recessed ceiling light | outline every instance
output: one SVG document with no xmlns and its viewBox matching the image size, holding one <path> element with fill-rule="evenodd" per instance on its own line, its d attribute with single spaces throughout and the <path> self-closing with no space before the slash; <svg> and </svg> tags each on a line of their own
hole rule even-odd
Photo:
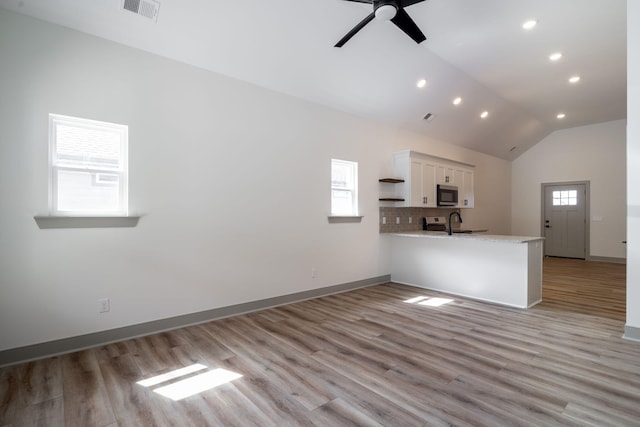
<svg viewBox="0 0 640 427">
<path fill-rule="evenodd" d="M 416 84 L 418 88 L 422 88 L 426 86 L 427 82 L 427 80 L 425 79 L 420 79 Z"/>
<path fill-rule="evenodd" d="M 537 24 L 537 21 L 535 20 L 529 20 L 525 22 L 524 22 L 522 26 L 522 28 L 526 30 L 530 30 L 534 28 Z"/>
<path fill-rule="evenodd" d="M 564 119 L 566 116 L 566 114 L 564 113 L 559 113 L 557 116 L 558 119 Z"/>
<path fill-rule="evenodd" d="M 569 82 L 573 84 L 574 84 L 580 81 L 581 77 L 576 75 L 569 78 Z"/>
<path fill-rule="evenodd" d="M 549 58 L 552 61 L 557 61 L 561 59 L 562 57 L 562 53 L 558 52 L 550 55 Z"/>
<path fill-rule="evenodd" d="M 462 99 L 461 97 L 457 97 L 453 100 L 453 104 L 456 105 L 458 105 L 462 103 Z"/>
<path fill-rule="evenodd" d="M 488 117 L 489 113 L 488 111 L 483 111 L 480 115 L 481 118 L 484 119 Z"/>
</svg>

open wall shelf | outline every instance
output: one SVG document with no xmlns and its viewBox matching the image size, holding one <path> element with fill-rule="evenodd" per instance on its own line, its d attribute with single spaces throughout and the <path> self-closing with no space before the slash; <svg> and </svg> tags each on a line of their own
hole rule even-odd
<svg viewBox="0 0 640 427">
<path fill-rule="evenodd" d="M 404 179 L 394 178 L 383 178 L 378 180 L 380 181 L 378 182 L 385 183 L 392 183 L 390 184 L 404 183 L 405 181 Z M 378 201 L 392 202 L 404 202 L 405 200 L 404 198 L 386 197 L 382 197 L 378 199 L 380 200 Z"/>
</svg>

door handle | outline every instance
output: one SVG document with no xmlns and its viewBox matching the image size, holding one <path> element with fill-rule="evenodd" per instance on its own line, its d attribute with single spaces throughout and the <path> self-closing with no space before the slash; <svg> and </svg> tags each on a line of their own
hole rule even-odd
<svg viewBox="0 0 640 427">
<path fill-rule="evenodd" d="M 553 228 L 549 225 L 545 225 L 545 228 Z"/>
</svg>

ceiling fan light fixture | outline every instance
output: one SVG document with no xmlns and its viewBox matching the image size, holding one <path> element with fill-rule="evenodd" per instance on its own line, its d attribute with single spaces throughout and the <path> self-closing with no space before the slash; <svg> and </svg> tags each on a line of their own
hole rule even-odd
<svg viewBox="0 0 640 427">
<path fill-rule="evenodd" d="M 403 32 L 415 42 L 419 44 L 426 40 L 426 36 L 422 32 L 413 19 L 405 12 L 405 7 L 424 2 L 425 0 L 344 0 L 349 2 L 366 3 L 371 5 L 373 9 L 371 13 L 364 18 L 334 45 L 336 48 L 340 48 L 362 29 L 375 19 L 382 21 L 390 21 L 396 27 Z"/>
<path fill-rule="evenodd" d="M 397 9 L 394 5 L 386 4 L 379 7 L 375 10 L 375 17 L 380 20 L 387 21 L 392 19 L 397 15 Z"/>
</svg>

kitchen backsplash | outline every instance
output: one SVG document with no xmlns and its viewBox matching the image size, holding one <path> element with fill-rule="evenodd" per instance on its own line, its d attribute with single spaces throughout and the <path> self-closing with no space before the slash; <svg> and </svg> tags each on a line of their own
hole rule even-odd
<svg viewBox="0 0 640 427">
<path fill-rule="evenodd" d="M 385 207 L 379 207 L 379 226 L 380 233 L 388 233 L 412 231 L 417 231 L 422 230 L 422 217 L 448 217 L 449 213 L 457 209 L 427 208 L 407 208 Z"/>
</svg>

